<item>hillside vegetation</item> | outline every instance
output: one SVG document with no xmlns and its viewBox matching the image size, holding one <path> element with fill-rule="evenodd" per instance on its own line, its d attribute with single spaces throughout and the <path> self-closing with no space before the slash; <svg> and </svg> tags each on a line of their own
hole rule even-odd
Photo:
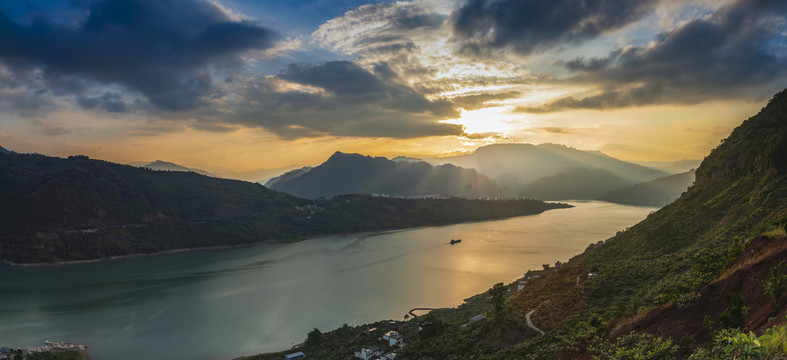
<svg viewBox="0 0 787 360">
<path fill-rule="evenodd" d="M 455 198 L 410 200 L 354 195 L 311 201 L 270 190 L 259 184 L 208 177 L 191 172 L 157 171 L 74 156 L 65 159 L 34 155 L 0 153 L 0 243 L 0 259 L 15 262 L 49 262 L 92 259 L 110 256 L 153 252 L 174 249 L 245 244 L 267 241 L 292 241 L 323 234 L 391 229 L 518 216 L 569 206 L 530 200 L 481 201 Z"/>
</svg>

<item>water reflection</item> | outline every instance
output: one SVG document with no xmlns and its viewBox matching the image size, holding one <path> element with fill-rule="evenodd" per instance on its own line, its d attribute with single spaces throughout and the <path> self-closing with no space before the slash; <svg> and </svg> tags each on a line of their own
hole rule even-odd
<svg viewBox="0 0 787 360">
<path fill-rule="evenodd" d="M 591 242 L 602 240 L 644 218 L 653 209 L 596 202 L 582 202 L 574 208 L 549 211 L 539 215 L 492 221 L 382 233 L 333 236 L 291 244 L 190 252 L 61 267 L 31 268 L 0 266 L 0 338 L 5 346 L 35 346 L 47 339 L 89 343 L 93 355 L 100 359 L 135 359 L 142 358 L 203 359 L 222 358 L 283 349 L 299 341 L 314 327 L 329 331 L 344 323 L 357 324 L 388 318 L 400 319 L 409 308 L 455 306 L 467 297 L 489 288 L 494 282 L 511 281 L 530 268 L 567 259 L 580 252 Z M 448 245 L 449 239 L 462 238 L 461 244 Z"/>
</svg>

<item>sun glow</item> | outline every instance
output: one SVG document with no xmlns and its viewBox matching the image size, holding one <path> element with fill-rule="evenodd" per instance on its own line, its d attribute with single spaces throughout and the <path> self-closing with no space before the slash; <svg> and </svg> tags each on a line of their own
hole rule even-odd
<svg viewBox="0 0 787 360">
<path fill-rule="evenodd" d="M 475 134 L 494 134 L 500 136 L 504 136 L 509 134 L 516 130 L 527 126 L 528 121 L 521 115 L 511 115 L 509 106 L 503 107 L 495 107 L 476 110 L 461 110 L 461 114 L 458 119 L 444 121 L 448 123 L 463 125 L 465 128 L 465 133 L 470 135 Z"/>
</svg>

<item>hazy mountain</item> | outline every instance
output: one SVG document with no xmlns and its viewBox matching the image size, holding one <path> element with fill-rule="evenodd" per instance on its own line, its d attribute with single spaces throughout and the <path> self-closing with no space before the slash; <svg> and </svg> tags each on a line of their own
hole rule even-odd
<svg viewBox="0 0 787 360">
<path fill-rule="evenodd" d="M 433 166 L 425 162 L 397 162 L 381 157 L 374 157 L 336 152 L 324 163 L 309 170 L 301 169 L 284 174 L 281 178 L 269 182 L 270 188 L 306 198 L 330 197 L 341 194 L 359 193 L 364 194 L 383 194 L 393 196 L 441 195 L 471 197 L 480 197 L 501 196 L 503 192 L 497 183 L 474 170 L 461 168 L 451 165 Z"/>
<path fill-rule="evenodd" d="M 308 166 L 300 168 L 291 170 L 284 173 L 278 176 L 272 178 L 263 184 L 270 189 L 273 185 L 280 181 L 286 182 L 296 178 L 310 171 L 314 167 Z"/>
<path fill-rule="evenodd" d="M 700 164 L 702 160 L 683 159 L 683 160 L 669 162 L 651 161 L 634 161 L 633 163 L 648 167 L 665 171 L 671 173 L 675 174 L 684 173 L 697 168 Z"/>
<path fill-rule="evenodd" d="M 158 171 L 75 156 L 66 159 L 35 155 L 21 154 L 11 156 L 0 152 L 0 258 L 16 262 L 45 262 L 87 259 L 181 248 L 252 243 L 267 240 L 295 240 L 323 234 L 382 230 L 525 215 L 567 206 L 528 200 L 487 201 L 462 199 L 400 199 L 353 195 L 337 197 L 332 201 L 302 199 L 268 189 L 258 183 L 221 179 L 183 171 Z"/>
<path fill-rule="evenodd" d="M 0 153 L 8 155 L 15 154 L 15 153 L 0 146 Z"/>
<path fill-rule="evenodd" d="M 244 172 L 224 171 L 217 173 L 222 177 L 253 182 L 257 182 L 263 184 L 267 182 L 271 179 L 285 172 L 290 171 L 300 167 L 295 165 L 271 169 L 260 169 Z"/>
<path fill-rule="evenodd" d="M 668 175 L 666 172 L 619 160 L 597 151 L 583 151 L 561 145 L 551 144 L 534 145 L 530 144 L 496 144 L 479 148 L 471 154 L 430 160 L 434 163 L 448 163 L 467 168 L 472 168 L 498 181 L 509 193 L 547 199 L 593 199 L 607 192 L 620 187 L 654 179 Z M 590 180 L 597 183 L 590 184 L 581 176 L 589 176 Z"/>
<path fill-rule="evenodd" d="M 647 182 L 636 184 L 612 191 L 598 198 L 600 200 L 624 204 L 661 207 L 667 205 L 675 200 L 693 184 L 695 177 L 695 171 L 691 170 L 680 174 L 672 175 Z"/>
<path fill-rule="evenodd" d="M 164 161 L 160 160 L 155 161 L 142 166 L 143 167 L 151 170 L 162 171 L 174 171 L 189 172 L 193 172 L 204 175 L 216 177 L 216 176 L 206 171 L 200 169 L 188 168 L 178 164 Z"/>
<path fill-rule="evenodd" d="M 525 197 L 543 200 L 570 199 L 592 199 L 602 195 L 608 192 L 612 189 L 616 189 L 631 183 L 610 171 L 596 169 L 574 168 L 554 175 L 541 178 L 529 184 L 522 188 L 518 195 Z"/>
<path fill-rule="evenodd" d="M 409 157 L 403 156 L 400 156 L 390 159 L 397 162 L 421 162 L 425 160 Z"/>
</svg>

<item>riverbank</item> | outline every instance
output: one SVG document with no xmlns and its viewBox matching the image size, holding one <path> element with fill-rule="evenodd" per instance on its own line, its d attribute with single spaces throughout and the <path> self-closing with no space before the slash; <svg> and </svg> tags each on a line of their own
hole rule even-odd
<svg viewBox="0 0 787 360">
<path fill-rule="evenodd" d="M 15 262 L 8 260 L 0 259 L 0 264 L 4 264 L 12 266 L 27 266 L 31 267 L 46 266 L 58 266 L 93 263 L 125 259 L 134 257 L 163 255 L 198 250 L 211 250 L 253 246 L 271 244 L 284 244 L 295 243 L 316 238 L 328 236 L 339 236 L 362 233 L 366 233 L 415 230 L 426 227 L 445 226 L 499 220 L 504 220 L 524 216 L 531 216 L 540 214 L 546 211 L 570 208 L 574 206 L 568 204 L 556 202 L 544 202 L 544 204 L 552 206 L 538 212 L 534 212 L 511 216 L 505 215 L 499 217 L 474 219 L 452 223 L 429 223 L 411 227 L 396 227 L 388 228 L 384 227 L 376 230 L 355 232 L 349 231 L 344 231 L 314 234 L 309 236 L 278 239 L 273 239 L 235 244 L 208 246 L 179 248 L 145 253 L 136 253 L 115 255 L 86 259 L 48 262 Z M 127 228 L 124 226 L 115 226 L 106 228 L 108 229 Z M 89 234 L 95 235 L 99 231 L 91 231 Z"/>
<path fill-rule="evenodd" d="M 147 253 L 142 253 L 123 255 L 119 255 L 93 259 L 77 260 L 57 262 L 29 263 L 16 263 L 5 260 L 0 260 L 0 263 L 11 266 L 20 267 L 38 267 L 59 266 L 96 263 L 139 257 L 154 256 L 204 250 L 214 250 L 236 248 L 280 243 L 275 240 L 269 240 L 260 242 L 240 244 L 231 245 L 215 246 L 176 249 Z"/>
<path fill-rule="evenodd" d="M 24 220 L 0 235 L 0 258 L 14 264 L 62 263 L 136 254 L 150 254 L 164 251 L 221 246 L 245 245 L 264 241 L 291 242 L 337 234 L 373 232 L 462 223 L 470 221 L 484 221 L 539 214 L 552 209 L 567 208 L 571 205 L 524 199 L 485 200 L 456 198 L 446 199 L 407 199 L 377 198 L 360 195 L 346 195 L 329 200 L 321 200 L 307 208 L 279 204 L 275 210 L 216 218 L 193 219 L 169 217 L 154 221 L 145 226 L 116 226 L 92 228 L 87 231 L 78 231 L 41 224 L 24 227 Z"/>
</svg>

